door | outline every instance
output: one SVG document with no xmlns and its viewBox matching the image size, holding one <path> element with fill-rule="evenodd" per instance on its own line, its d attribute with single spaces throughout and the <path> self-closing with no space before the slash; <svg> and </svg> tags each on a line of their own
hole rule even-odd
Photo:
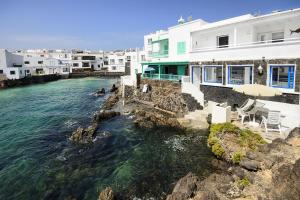
<svg viewBox="0 0 300 200">
<path fill-rule="evenodd" d="M 191 71 L 192 75 L 192 82 L 195 86 L 199 87 L 200 86 L 201 78 L 200 80 L 201 75 L 201 71 L 200 66 L 192 66 L 192 73 Z"/>
</svg>

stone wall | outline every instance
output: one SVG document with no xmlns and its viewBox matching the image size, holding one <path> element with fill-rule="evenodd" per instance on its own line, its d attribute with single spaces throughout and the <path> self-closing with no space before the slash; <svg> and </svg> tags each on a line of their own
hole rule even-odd
<svg viewBox="0 0 300 200">
<path fill-rule="evenodd" d="M 201 84 L 200 89 L 204 94 L 204 96 L 205 100 L 219 102 L 217 103 L 228 102 L 229 105 L 233 107 L 237 105 L 240 106 L 249 98 L 255 98 L 255 97 L 236 92 L 231 89 L 233 88 L 224 87 L 212 86 L 202 85 Z M 268 97 L 259 97 L 259 99 L 274 101 L 288 103 L 294 104 L 298 104 L 299 102 L 299 95 L 295 94 L 284 94 L 280 96 Z"/>
<path fill-rule="evenodd" d="M 10 80 L 6 80 L 0 81 L 0 89 L 3 88 L 7 88 L 21 86 L 32 84 L 44 83 L 47 82 L 54 81 L 58 80 L 62 78 L 60 75 L 52 74 L 51 75 L 35 76 L 26 77 L 21 79 Z"/>
<path fill-rule="evenodd" d="M 147 102 L 157 107 L 174 113 L 179 116 L 183 116 L 185 114 L 189 111 L 193 111 L 197 109 L 201 109 L 200 105 L 194 98 L 187 94 L 181 94 L 181 87 L 179 83 L 170 81 L 154 80 L 143 79 L 141 82 L 141 85 L 139 89 L 133 89 L 133 87 L 125 87 L 125 94 L 126 100 L 134 99 Z M 144 94 L 142 91 L 144 83 L 150 85 L 151 90 Z"/>
</svg>

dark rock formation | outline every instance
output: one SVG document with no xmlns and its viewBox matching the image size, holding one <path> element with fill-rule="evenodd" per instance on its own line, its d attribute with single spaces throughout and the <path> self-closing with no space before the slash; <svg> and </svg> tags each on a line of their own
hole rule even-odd
<svg viewBox="0 0 300 200">
<path fill-rule="evenodd" d="M 116 94 L 112 95 L 105 101 L 105 102 L 102 107 L 102 109 L 106 110 L 110 110 L 111 109 L 116 105 L 119 100 L 119 96 Z"/>
<path fill-rule="evenodd" d="M 73 142 L 84 144 L 87 143 L 91 143 L 93 140 L 93 138 L 97 128 L 97 123 L 93 123 L 93 124 L 88 127 L 89 128 L 84 129 L 80 127 L 72 133 L 72 134 L 69 139 Z"/>
<path fill-rule="evenodd" d="M 184 200 L 194 196 L 194 192 L 196 191 L 197 187 L 197 182 L 199 181 L 198 177 L 191 173 L 188 173 L 185 177 L 181 178 L 177 183 L 174 188 L 172 194 L 171 194 L 167 196 L 167 200 Z"/>
<path fill-rule="evenodd" d="M 99 195 L 99 196 L 98 200 L 114 200 L 116 199 L 113 191 L 111 187 L 108 187 L 106 188 L 102 191 L 101 192 Z"/>
<path fill-rule="evenodd" d="M 138 109 L 134 112 L 136 118 L 134 122 L 136 124 L 140 127 L 148 128 L 161 127 L 165 126 L 169 127 L 178 128 L 182 128 L 176 118 L 171 116 L 166 113 L 164 113 L 155 110 L 150 108 L 146 110 Z"/>
<path fill-rule="evenodd" d="M 279 200 L 283 199 L 298 200 L 300 195 L 300 128 L 294 130 L 286 140 L 278 139 L 269 144 L 265 144 L 257 149 L 247 152 L 240 163 L 241 166 L 228 163 L 227 164 L 223 162 L 225 161 L 213 160 L 213 165 L 221 170 L 200 181 L 195 182 L 196 187 L 186 187 L 186 192 L 182 190 L 181 194 L 187 194 L 186 196 L 182 195 L 177 195 L 183 199 L 198 200 L 210 200 L 253 199 L 270 199 Z M 174 189 L 173 193 L 167 197 L 173 197 L 177 194 Z M 177 185 L 181 185 L 182 181 L 181 179 Z"/>
<path fill-rule="evenodd" d="M 101 121 L 109 119 L 120 115 L 120 112 L 112 111 L 101 111 L 97 113 L 94 116 L 93 120 L 96 122 L 101 122 Z"/>
</svg>

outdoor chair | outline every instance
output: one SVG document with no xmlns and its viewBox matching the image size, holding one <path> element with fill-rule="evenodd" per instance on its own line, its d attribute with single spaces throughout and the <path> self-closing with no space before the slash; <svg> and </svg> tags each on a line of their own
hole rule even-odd
<svg viewBox="0 0 300 200">
<path fill-rule="evenodd" d="M 252 114 L 247 112 L 250 110 L 252 110 L 253 106 L 254 108 L 255 100 L 251 99 L 249 99 L 244 103 L 243 103 L 241 107 L 237 108 L 235 109 L 237 109 L 238 117 L 241 118 L 241 123 L 244 124 L 244 121 L 246 117 L 248 117 L 250 121 L 250 114 Z"/>
<path fill-rule="evenodd" d="M 278 131 L 281 135 L 281 124 L 280 119 L 281 115 L 280 111 L 269 111 L 266 119 L 265 115 L 264 117 L 263 115 L 262 118 L 261 126 L 264 125 L 265 131 L 265 133 L 268 133 L 268 131 Z"/>
</svg>

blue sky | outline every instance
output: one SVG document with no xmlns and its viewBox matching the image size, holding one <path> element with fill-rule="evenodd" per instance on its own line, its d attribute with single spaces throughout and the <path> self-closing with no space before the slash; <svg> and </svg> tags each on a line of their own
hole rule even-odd
<svg viewBox="0 0 300 200">
<path fill-rule="evenodd" d="M 91 49 L 95 50 L 100 49 L 108 50 L 139 47 L 143 47 L 143 35 L 158 30 L 163 29 L 176 24 L 178 19 L 181 15 L 186 18 L 191 15 L 195 19 L 201 18 L 209 22 L 237 16 L 249 13 L 266 13 L 276 10 L 283 10 L 300 7 L 300 0 L 18 0 L 0 0 L 0 48 L 14 49 L 35 48 L 48 48 L 52 49 L 59 48 L 73 49 L 71 48 Z"/>
</svg>

